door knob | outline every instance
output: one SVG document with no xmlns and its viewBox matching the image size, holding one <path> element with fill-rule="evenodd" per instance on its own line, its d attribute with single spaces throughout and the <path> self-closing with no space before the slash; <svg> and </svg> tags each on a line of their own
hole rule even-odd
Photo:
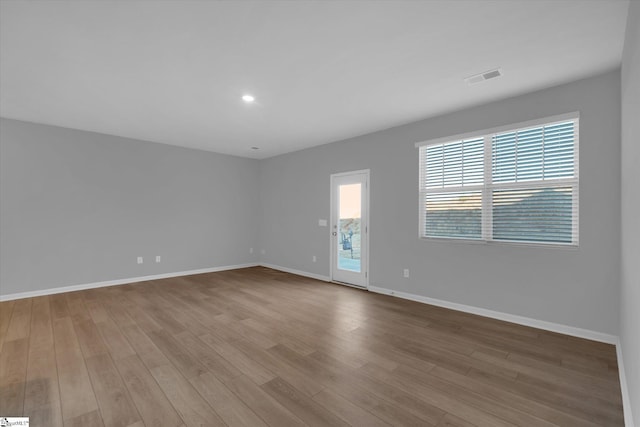
<svg viewBox="0 0 640 427">
<path fill-rule="evenodd" d="M 333 231 L 335 232 L 332 232 L 333 237 L 334 236 L 337 236 L 337 232 Z"/>
</svg>

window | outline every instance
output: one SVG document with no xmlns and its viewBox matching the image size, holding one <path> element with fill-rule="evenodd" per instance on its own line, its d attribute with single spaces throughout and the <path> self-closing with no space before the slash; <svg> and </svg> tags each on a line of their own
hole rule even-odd
<svg viewBox="0 0 640 427">
<path fill-rule="evenodd" d="M 578 115 L 574 114 L 472 134 L 419 144 L 420 150 L 420 238 L 449 238 L 493 241 L 572 245 L 578 245 Z"/>
</svg>

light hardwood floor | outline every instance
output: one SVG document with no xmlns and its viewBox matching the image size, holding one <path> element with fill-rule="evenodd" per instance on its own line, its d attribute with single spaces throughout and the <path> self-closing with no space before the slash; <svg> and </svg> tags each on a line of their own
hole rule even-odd
<svg viewBox="0 0 640 427">
<path fill-rule="evenodd" d="M 247 269 L 160 280 L 0 303 L 0 416 L 30 416 L 32 426 L 278 426 L 507 426 L 607 426 L 624 425 L 615 350 L 612 346 L 376 294 L 258 267 Z"/>
</svg>

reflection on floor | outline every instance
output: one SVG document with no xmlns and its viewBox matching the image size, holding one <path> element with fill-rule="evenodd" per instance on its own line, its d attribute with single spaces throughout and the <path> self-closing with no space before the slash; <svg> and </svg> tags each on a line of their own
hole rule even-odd
<svg viewBox="0 0 640 427">
<path fill-rule="evenodd" d="M 42 296 L 0 303 L 0 411 L 2 415 L 29 416 L 32 426 L 157 426 L 204 425 L 265 427 L 270 426 L 466 426 L 622 426 L 623 414 L 615 346 L 609 345 L 341 286 L 258 267 Z"/>
</svg>

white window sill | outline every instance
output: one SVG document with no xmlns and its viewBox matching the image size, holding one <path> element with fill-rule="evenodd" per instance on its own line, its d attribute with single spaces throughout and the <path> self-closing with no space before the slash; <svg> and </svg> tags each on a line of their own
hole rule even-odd
<svg viewBox="0 0 640 427">
<path fill-rule="evenodd" d="M 579 244 L 544 243 L 535 242 L 503 241 L 493 240 L 489 241 L 480 239 L 470 239 L 450 237 L 452 238 L 444 237 L 427 237 L 419 236 L 419 240 L 425 242 L 450 243 L 461 244 L 480 245 L 503 246 L 528 247 L 535 248 L 563 249 L 566 250 L 579 250 Z"/>
</svg>

